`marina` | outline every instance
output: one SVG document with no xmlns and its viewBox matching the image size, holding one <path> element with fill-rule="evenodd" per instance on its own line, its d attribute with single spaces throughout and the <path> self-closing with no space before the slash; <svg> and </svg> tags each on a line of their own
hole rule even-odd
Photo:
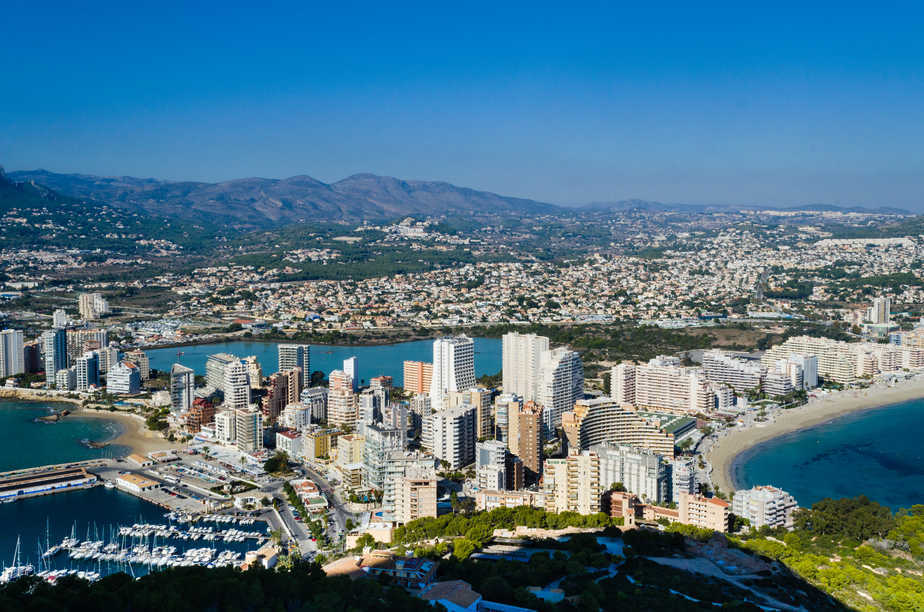
<svg viewBox="0 0 924 612">
<path fill-rule="evenodd" d="M 52 583 L 65 575 L 75 575 L 91 581 L 121 571 L 136 578 L 151 572 L 172 567 L 217 567 L 241 565 L 247 552 L 258 549 L 269 540 L 265 522 L 253 518 L 219 514 L 198 515 L 179 512 L 168 512 L 119 490 L 96 487 L 60 496 L 38 497 L 0 506 L 0 519 L 6 524 L 16 524 L 21 533 L 0 534 L 0 560 L 4 567 L 0 574 L 0 583 L 24 575 L 36 575 Z M 60 518 L 64 516 L 75 518 L 62 534 Z M 29 516 L 29 521 L 16 522 L 18 516 Z"/>
</svg>

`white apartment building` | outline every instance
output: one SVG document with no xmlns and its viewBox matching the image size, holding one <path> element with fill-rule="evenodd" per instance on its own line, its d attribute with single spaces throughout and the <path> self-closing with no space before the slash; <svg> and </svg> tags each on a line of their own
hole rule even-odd
<svg viewBox="0 0 924 612">
<path fill-rule="evenodd" d="M 888 324 L 890 321 L 890 315 L 891 299 L 888 297 L 878 297 L 873 300 L 871 308 L 868 310 L 867 317 L 870 322 L 874 324 Z"/>
<path fill-rule="evenodd" d="M 435 339 L 433 343 L 433 371 L 430 390 L 431 405 L 436 411 L 442 408 L 444 399 L 449 392 L 466 390 L 476 386 L 474 362 L 474 343 L 472 339 L 464 336 Z"/>
<path fill-rule="evenodd" d="M 667 411 L 691 414 L 712 412 L 714 405 L 714 396 L 700 370 L 696 368 L 681 366 L 678 359 L 671 357 L 660 357 L 651 360 L 645 365 L 641 365 L 636 368 L 636 405 L 653 409 L 662 409 Z"/>
<path fill-rule="evenodd" d="M 615 366 L 611 369 L 610 382 L 610 396 L 618 405 L 622 406 L 635 405 L 635 391 L 636 365 L 629 363 L 622 363 Z"/>
<path fill-rule="evenodd" d="M 215 428 L 215 434 L 216 438 L 219 442 L 229 444 L 235 442 L 236 422 L 234 412 L 230 410 L 224 410 L 215 414 L 214 420 Z"/>
<path fill-rule="evenodd" d="M 141 378 L 137 367 L 134 363 L 127 361 L 122 361 L 111 367 L 107 375 L 107 392 L 114 394 L 135 394 L 140 392 L 141 388 Z"/>
<path fill-rule="evenodd" d="M 453 408 L 449 408 L 435 412 L 424 419 L 429 425 L 432 453 L 439 460 L 443 460 L 449 463 L 450 469 L 458 469 L 473 463 L 476 439 L 475 428 L 476 409 L 469 404 L 463 404 Z"/>
<path fill-rule="evenodd" d="M 262 369 L 255 355 L 244 357 L 242 360 L 248 368 L 248 372 L 250 383 L 252 389 L 261 389 L 263 385 L 263 376 Z"/>
<path fill-rule="evenodd" d="M 193 370 L 178 363 L 174 363 L 170 372 L 170 384 L 171 410 L 177 413 L 186 413 L 191 409 L 195 398 L 195 374 Z"/>
<path fill-rule="evenodd" d="M 583 366 L 579 353 L 564 347 L 560 347 L 550 351 L 543 352 L 540 359 L 538 396 L 537 403 L 543 407 L 543 426 L 547 438 L 552 438 L 554 433 L 561 425 L 562 414 L 572 409 L 577 401 L 584 398 L 584 387 Z"/>
<path fill-rule="evenodd" d="M 99 359 L 98 354 L 94 351 L 86 353 L 75 361 L 74 369 L 76 376 L 76 383 L 75 388 L 79 391 L 86 391 L 92 386 L 99 386 Z"/>
<path fill-rule="evenodd" d="M 302 460 L 304 457 L 304 445 L 302 436 L 300 433 L 290 430 L 276 432 L 276 447 L 277 451 L 281 451 L 286 453 L 288 457 L 294 460 Z"/>
<path fill-rule="evenodd" d="M 110 310 L 107 300 L 99 293 L 82 293 L 78 295 L 78 309 L 81 317 L 86 320 L 92 320 L 99 319 L 102 315 L 109 314 Z"/>
<path fill-rule="evenodd" d="M 311 417 L 315 423 L 328 420 L 328 389 L 325 387 L 311 387 L 303 390 L 300 395 L 300 402 L 304 405 L 309 406 Z"/>
<path fill-rule="evenodd" d="M 240 451 L 250 454 L 263 448 L 263 432 L 262 413 L 254 406 L 245 406 L 247 407 L 233 409 L 235 424 L 234 438 L 236 446 Z M 249 391 L 249 381 L 248 383 L 248 393 Z"/>
<path fill-rule="evenodd" d="M 671 490 L 671 469 L 662 456 L 650 450 L 610 443 L 604 443 L 592 446 L 589 450 L 599 456 L 600 484 L 603 490 L 616 483 L 620 483 L 630 492 L 650 503 L 662 503 L 670 500 Z"/>
<path fill-rule="evenodd" d="M 487 465 L 504 467 L 507 454 L 507 447 L 504 442 L 497 440 L 487 440 L 476 443 L 475 456 L 476 470 Z"/>
<path fill-rule="evenodd" d="M 52 328 L 66 328 L 68 323 L 68 319 L 66 313 L 64 309 L 57 309 L 53 312 L 52 321 Z"/>
<path fill-rule="evenodd" d="M 717 350 L 709 350 L 703 352 L 702 359 L 703 373 L 706 379 L 713 382 L 725 384 L 742 393 L 760 388 L 764 370 L 759 361 L 741 358 L 725 351 Z"/>
<path fill-rule="evenodd" d="M 5 329 L 0 334 L 0 378 L 4 378 L 24 373 L 24 347 L 23 332 L 20 330 Z"/>
<path fill-rule="evenodd" d="M 515 332 L 509 332 L 502 337 L 502 374 L 503 389 L 505 394 L 511 393 L 522 397 L 524 401 L 538 401 L 540 382 L 540 364 L 543 353 L 549 352 L 549 338 L 533 334 L 522 334 Z"/>
<path fill-rule="evenodd" d="M 69 361 L 67 339 L 67 332 L 63 329 L 54 329 L 43 332 L 41 337 L 44 351 L 44 365 L 46 380 L 50 383 L 56 383 L 56 372 L 67 368 Z"/>
<path fill-rule="evenodd" d="M 783 490 L 770 486 L 757 486 L 751 489 L 735 491 L 732 503 L 732 513 L 748 520 L 753 528 L 758 529 L 764 526 L 773 528 L 780 527 L 791 528 L 793 524 L 793 513 L 799 507 L 793 496 Z"/>
<path fill-rule="evenodd" d="M 676 457 L 668 461 L 671 468 L 671 484 L 672 488 L 670 501 L 677 503 L 682 492 L 691 495 L 696 493 L 697 489 L 696 470 L 695 461 L 692 457 Z"/>
<path fill-rule="evenodd" d="M 308 429 L 311 424 L 311 408 L 304 403 L 288 404 L 280 415 L 278 421 L 284 427 L 300 432 Z"/>
<path fill-rule="evenodd" d="M 249 370 L 246 364 L 242 361 L 238 359 L 231 363 L 227 364 L 224 370 L 224 376 L 222 387 L 224 394 L 224 400 L 223 404 L 228 410 L 245 409 L 250 405 L 251 391 L 249 376 Z"/>
<path fill-rule="evenodd" d="M 206 363 L 206 385 L 218 390 L 223 390 L 225 373 L 225 369 L 229 364 L 241 361 L 236 356 L 226 353 L 219 353 L 208 356 Z"/>
<path fill-rule="evenodd" d="M 358 390 L 360 381 L 359 374 L 358 358 L 355 356 L 351 356 L 343 361 L 343 370 L 350 378 L 352 382 L 352 391 L 355 392 Z"/>
<path fill-rule="evenodd" d="M 392 451 L 400 451 L 404 449 L 403 443 L 404 437 L 399 429 L 385 427 L 378 424 L 370 424 L 363 428 L 364 445 L 362 458 L 363 466 L 363 486 L 378 490 L 384 490 L 384 484 L 387 460 Z"/>
<path fill-rule="evenodd" d="M 574 410 L 563 415 L 563 428 L 569 449 L 586 450 L 597 444 L 608 442 L 648 449 L 666 457 L 673 457 L 675 440 L 674 433 L 667 433 L 663 430 L 659 421 L 638 413 L 637 411 L 624 409 L 610 398 L 602 397 L 577 401 Z"/>
<path fill-rule="evenodd" d="M 818 386 L 818 360 L 816 356 L 807 354 L 793 354 L 788 357 L 789 363 L 793 364 L 801 370 L 802 384 L 802 389 L 807 390 L 812 389 Z"/>
<path fill-rule="evenodd" d="M 358 409 L 357 395 L 349 388 L 332 388 L 327 395 L 327 421 L 330 426 L 344 428 L 355 429 L 357 424 L 357 415 Z"/>
<path fill-rule="evenodd" d="M 57 371 L 55 375 L 55 385 L 58 390 L 76 390 L 76 371 L 74 367 L 69 367 Z"/>
<path fill-rule="evenodd" d="M 924 367 L 924 349 L 908 346 L 887 345 L 861 342 L 851 343 L 822 338 L 799 336 L 788 339 L 784 342 L 769 349 L 762 358 L 762 363 L 770 367 L 782 358 L 787 360 L 794 355 L 815 357 L 817 361 L 817 376 L 829 381 L 843 384 L 855 382 L 860 376 L 870 376 L 883 372 L 897 371 L 904 368 L 917 369 Z M 803 367 L 803 379 L 807 376 Z"/>
</svg>

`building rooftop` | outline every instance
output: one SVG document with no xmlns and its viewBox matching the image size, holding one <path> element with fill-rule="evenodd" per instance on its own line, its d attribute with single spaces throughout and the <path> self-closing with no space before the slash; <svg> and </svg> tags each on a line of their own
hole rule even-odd
<svg viewBox="0 0 924 612">
<path fill-rule="evenodd" d="M 117 479 L 136 486 L 143 489 L 146 488 L 158 486 L 158 482 L 154 480 L 138 474 L 129 473 L 120 475 Z"/>
<path fill-rule="evenodd" d="M 471 585 L 467 582 L 463 580 L 454 580 L 450 581 L 437 582 L 419 596 L 423 599 L 435 602 L 443 600 L 451 603 L 463 609 L 467 609 L 481 599 L 481 595 L 471 589 Z"/>
</svg>

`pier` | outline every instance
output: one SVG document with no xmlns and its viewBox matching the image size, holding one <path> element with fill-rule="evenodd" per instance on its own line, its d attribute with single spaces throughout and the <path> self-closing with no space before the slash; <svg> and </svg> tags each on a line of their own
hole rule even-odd
<svg viewBox="0 0 924 612">
<path fill-rule="evenodd" d="M 95 486 L 98 482 L 98 478 L 83 467 L 71 467 L 67 468 L 28 472 L 0 478 L 0 501 L 6 502 L 24 498 Z"/>
</svg>

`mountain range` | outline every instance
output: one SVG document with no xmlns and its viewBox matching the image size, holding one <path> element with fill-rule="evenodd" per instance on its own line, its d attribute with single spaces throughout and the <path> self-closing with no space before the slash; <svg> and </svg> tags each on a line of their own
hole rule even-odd
<svg viewBox="0 0 924 612">
<path fill-rule="evenodd" d="M 436 181 L 407 180 L 371 174 L 356 174 L 336 182 L 326 183 L 304 174 L 283 179 L 247 178 L 219 182 L 173 181 L 125 176 L 117 177 L 57 173 L 40 169 L 7 173 L 10 180 L 78 199 L 98 202 L 159 217 L 244 229 L 267 228 L 290 223 L 384 221 L 410 215 L 458 215 L 480 217 L 495 215 L 528 217 L 543 214 L 567 214 L 579 211 L 602 211 L 621 212 L 629 210 L 707 212 L 737 208 L 779 210 L 832 210 L 908 214 L 903 210 L 891 208 L 844 207 L 822 204 L 787 207 L 672 204 L 639 200 L 594 203 L 578 206 L 563 206 L 529 199 L 510 197 Z"/>
<path fill-rule="evenodd" d="M 155 179 L 128 177 L 104 177 L 80 174 L 61 174 L 42 170 L 10 172 L 7 176 L 14 181 L 38 184 L 73 197 L 110 203 L 123 208 L 136 209 L 152 215 L 194 220 L 209 219 L 213 221 L 224 219 L 228 224 L 246 227 L 267 227 L 288 223 L 327 221 L 380 221 L 408 215 L 497 214 L 535 215 L 561 212 L 561 208 L 556 205 L 455 186 L 445 182 L 403 180 L 370 174 L 357 174 L 329 184 L 305 175 L 281 179 L 247 178 L 214 183 L 198 182 L 173 182 Z"/>
</svg>

